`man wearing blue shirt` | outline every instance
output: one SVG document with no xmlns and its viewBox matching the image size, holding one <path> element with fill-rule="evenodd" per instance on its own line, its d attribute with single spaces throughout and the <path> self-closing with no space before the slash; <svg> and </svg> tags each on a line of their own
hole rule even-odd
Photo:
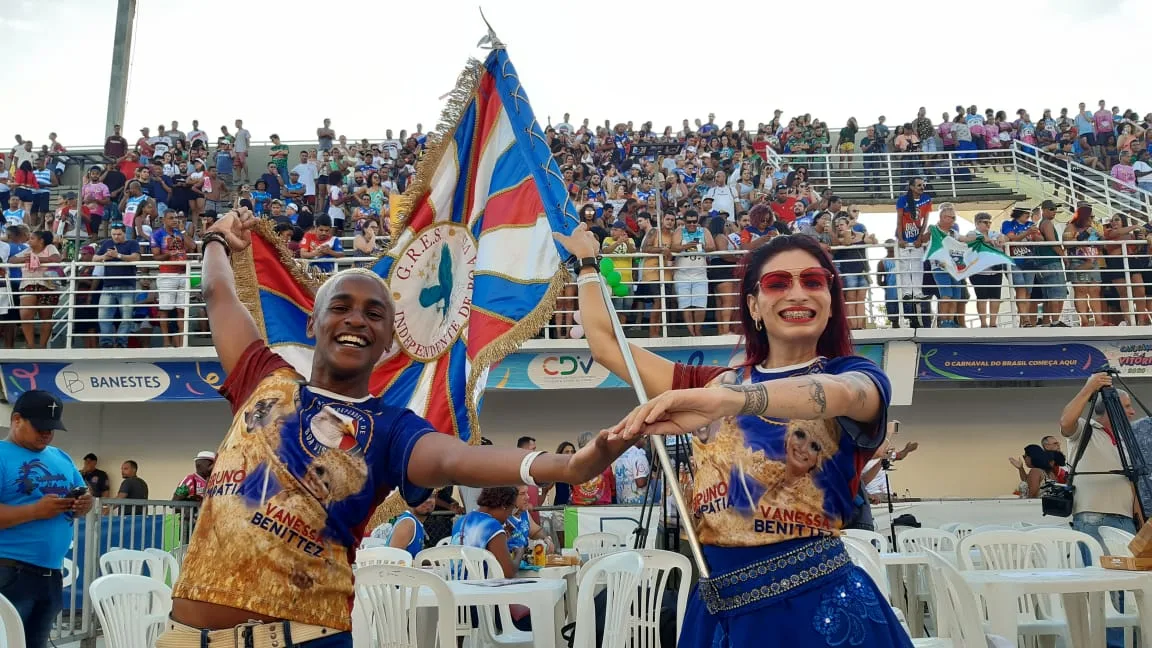
<svg viewBox="0 0 1152 648">
<path fill-rule="evenodd" d="M 42 390 L 30 390 L 21 395 L 12 408 L 9 436 L 0 443 L 0 593 L 14 605 L 23 623 L 26 647 L 46 648 L 53 621 L 62 607 L 62 562 L 72 541 L 74 517 L 86 514 L 92 506 L 92 497 L 87 491 L 84 480 L 67 454 L 50 445 L 56 430 L 66 430 L 60 419 L 64 407 L 58 398 Z"/>
</svg>

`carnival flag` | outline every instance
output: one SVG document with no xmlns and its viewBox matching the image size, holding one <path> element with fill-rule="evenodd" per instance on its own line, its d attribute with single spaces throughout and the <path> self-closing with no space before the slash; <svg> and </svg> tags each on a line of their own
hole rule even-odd
<svg viewBox="0 0 1152 648">
<path fill-rule="evenodd" d="M 390 405 L 409 408 L 427 418 L 437 430 L 479 444 L 478 411 L 488 368 L 534 335 L 550 319 L 556 298 L 568 276 L 562 265 L 567 254 L 555 244 L 552 232 L 571 233 L 577 223 L 575 206 L 571 203 L 561 173 L 512 64 L 502 46 L 492 51 L 484 63 L 471 59 L 450 97 L 436 133 L 431 136 L 414 179 L 403 194 L 390 197 L 391 247 L 368 267 L 388 283 L 396 306 L 395 338 L 392 350 L 376 365 L 370 387 Z M 307 274 L 274 237 L 269 224 L 262 222 L 253 238 L 250 267 L 243 268 L 247 255 L 237 255 L 237 285 L 271 347 L 307 377 L 312 367 L 312 341 L 305 336 L 305 324 L 312 307 L 314 291 L 324 279 Z"/>
<path fill-rule="evenodd" d="M 925 257 L 937 263 L 938 267 L 946 271 L 955 279 L 962 280 L 999 265 L 1009 265 L 1014 263 L 1011 257 L 979 238 L 967 243 L 963 243 L 948 235 L 937 226 L 930 227 L 931 241 Z"/>
</svg>

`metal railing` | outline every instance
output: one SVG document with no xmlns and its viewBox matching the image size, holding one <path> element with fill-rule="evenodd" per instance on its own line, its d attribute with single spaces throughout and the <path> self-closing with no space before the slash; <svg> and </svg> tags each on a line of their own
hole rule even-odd
<svg viewBox="0 0 1152 648">
<path fill-rule="evenodd" d="M 53 642 L 94 640 L 98 633 L 97 623 L 87 591 L 90 583 L 100 576 L 99 557 L 113 549 L 157 549 L 168 551 L 189 543 L 199 509 L 198 502 L 113 499 L 98 499 L 88 514 L 73 521 L 72 543 L 64 559 L 63 592 L 63 608 L 51 633 Z"/>
<path fill-rule="evenodd" d="M 1152 214 L 1152 193 L 1136 185 L 1118 180 L 1109 174 L 1087 166 L 1070 157 L 1062 158 L 1035 147 L 1014 142 L 1011 150 L 1014 168 L 1018 177 L 1022 175 L 1039 184 L 1039 194 L 1052 195 L 1073 205 L 1079 202 L 1089 202 L 1096 207 L 1097 215 L 1109 218 L 1115 213 L 1136 214 L 1145 222 Z"/>
<path fill-rule="evenodd" d="M 1040 322 L 1073 326 L 1147 325 L 1152 305 L 1147 297 L 1152 278 L 1147 240 L 1134 241 L 1065 241 L 1068 263 L 1058 258 L 1043 266 L 998 267 L 969 280 L 956 282 L 921 259 L 919 272 L 889 246 L 869 245 L 830 248 L 841 272 L 849 322 L 854 330 L 913 326 L 955 328 L 1030 326 L 1036 324 L 1035 312 L 1043 311 Z M 211 345 L 207 313 L 197 287 L 201 266 L 193 259 L 178 273 L 146 274 L 172 262 L 140 261 L 134 287 L 115 288 L 92 285 L 95 278 L 76 271 L 99 263 L 64 264 L 50 292 L 15 292 L 13 310 L 29 319 L 7 319 L 1 339 L 10 348 L 30 345 L 58 348 L 91 348 L 112 346 L 140 349 L 159 347 L 203 347 Z M 741 250 L 716 253 L 659 255 L 655 254 L 611 255 L 629 295 L 613 300 L 627 336 L 657 338 L 740 334 L 738 278 Z M 554 316 L 537 335 L 543 339 L 565 339 L 572 335 L 577 307 L 576 286 L 570 283 L 558 299 Z M 373 257 L 346 257 L 338 259 L 297 260 L 304 267 L 323 263 L 336 270 L 373 262 Z M 1012 252 L 1052 243 L 1009 243 Z M 1024 289 L 1038 283 L 1045 287 L 1045 294 Z M 60 300 L 53 306 L 40 306 L 48 297 Z M 21 266 L 0 265 L 8 271 Z"/>
<path fill-rule="evenodd" d="M 829 189 L 845 199 L 875 199 L 894 200 L 906 192 L 908 181 L 917 176 L 923 177 L 932 185 L 931 192 L 938 197 L 978 197 L 998 192 L 1005 199 L 1011 198 L 1017 186 L 1011 176 L 1014 172 L 1011 152 L 1007 150 L 973 150 L 902 153 L 842 153 L 838 152 L 778 155 L 777 160 L 789 163 L 792 171 L 801 166 L 807 167 L 809 184 L 822 189 Z"/>
</svg>

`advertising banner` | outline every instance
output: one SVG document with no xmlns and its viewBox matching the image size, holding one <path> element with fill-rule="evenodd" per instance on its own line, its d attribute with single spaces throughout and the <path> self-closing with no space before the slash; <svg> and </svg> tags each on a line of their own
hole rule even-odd
<svg viewBox="0 0 1152 648">
<path fill-rule="evenodd" d="M 945 344 L 920 344 L 918 380 L 987 380 L 996 381 L 1019 380 L 1082 380 L 1107 364 L 1119 370 L 1123 377 L 1152 376 L 1152 341 L 1138 340 L 1134 341 L 1101 341 L 1058 343 L 1035 343 L 993 344 L 971 343 Z"/>
</svg>

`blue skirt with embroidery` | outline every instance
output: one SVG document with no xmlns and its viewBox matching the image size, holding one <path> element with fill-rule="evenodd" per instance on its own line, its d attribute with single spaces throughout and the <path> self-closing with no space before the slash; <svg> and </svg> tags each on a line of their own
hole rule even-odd
<svg viewBox="0 0 1152 648">
<path fill-rule="evenodd" d="M 875 648 L 912 647 L 911 641 L 882 594 L 865 572 L 851 563 L 841 541 L 835 538 L 797 540 L 768 546 L 741 548 L 703 547 L 712 578 L 700 580 L 689 600 L 679 646 L 686 648 L 800 647 L 817 646 Z"/>
</svg>

